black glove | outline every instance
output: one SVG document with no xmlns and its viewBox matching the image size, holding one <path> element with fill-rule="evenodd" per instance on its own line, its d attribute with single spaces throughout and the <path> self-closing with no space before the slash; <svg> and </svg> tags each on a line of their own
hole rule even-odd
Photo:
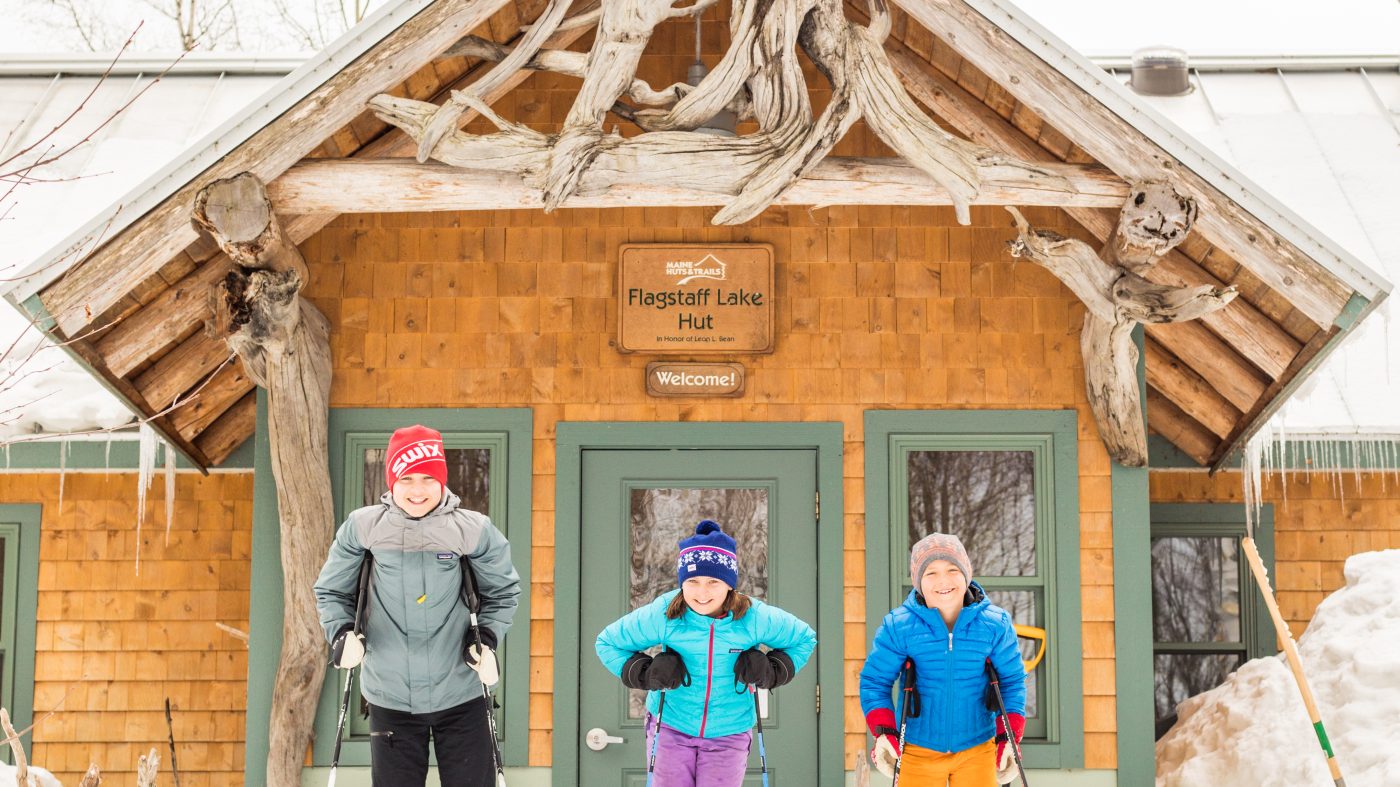
<svg viewBox="0 0 1400 787">
<path fill-rule="evenodd" d="M 462 657 L 467 665 L 476 666 L 476 658 L 471 652 L 471 647 L 477 643 L 471 627 L 467 628 L 462 647 Z M 498 640 L 494 631 L 487 626 L 480 624 L 479 629 L 481 642 L 483 646 L 493 651 L 497 650 Z"/>
<path fill-rule="evenodd" d="M 789 656 L 781 650 L 772 650 L 766 653 L 755 647 L 741 652 L 736 661 L 734 670 L 736 681 L 762 689 L 772 689 L 790 683 L 796 672 L 794 664 Z"/>
<path fill-rule="evenodd" d="M 621 675 L 624 685 L 630 688 L 650 690 L 671 690 L 690 683 L 690 678 L 683 662 L 677 654 L 671 651 L 663 651 L 654 657 L 641 653 L 636 653 L 624 664 Z"/>
</svg>

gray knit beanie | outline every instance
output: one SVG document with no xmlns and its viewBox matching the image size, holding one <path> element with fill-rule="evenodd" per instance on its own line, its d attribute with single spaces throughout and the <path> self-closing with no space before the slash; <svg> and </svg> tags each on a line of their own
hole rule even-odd
<svg viewBox="0 0 1400 787">
<path fill-rule="evenodd" d="M 943 533 L 933 533 L 918 541 L 911 550 L 910 563 L 911 578 L 914 589 L 920 588 L 920 580 L 930 563 L 939 559 L 946 560 L 954 564 L 964 575 L 969 583 L 973 577 L 969 555 L 961 542 L 955 535 Z"/>
</svg>

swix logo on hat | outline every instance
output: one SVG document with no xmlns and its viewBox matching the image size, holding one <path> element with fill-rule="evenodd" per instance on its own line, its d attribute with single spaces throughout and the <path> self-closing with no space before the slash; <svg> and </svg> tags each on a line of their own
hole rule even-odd
<svg viewBox="0 0 1400 787">
<path fill-rule="evenodd" d="M 443 443 L 439 432 L 420 425 L 398 429 L 389 440 L 385 469 L 386 483 L 391 488 L 401 476 L 413 473 L 422 473 L 434 478 L 445 488 L 447 480 L 447 468 Z"/>
</svg>

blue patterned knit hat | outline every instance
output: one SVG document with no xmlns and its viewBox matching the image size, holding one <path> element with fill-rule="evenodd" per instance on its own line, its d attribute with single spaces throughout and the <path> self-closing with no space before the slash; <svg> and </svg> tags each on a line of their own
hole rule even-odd
<svg viewBox="0 0 1400 787">
<path fill-rule="evenodd" d="M 713 577 L 736 589 L 738 580 L 737 544 L 735 540 L 723 532 L 720 525 L 710 520 L 703 520 L 696 526 L 695 535 L 679 542 L 680 551 L 677 564 L 678 584 L 683 584 L 686 579 L 697 577 Z"/>
</svg>

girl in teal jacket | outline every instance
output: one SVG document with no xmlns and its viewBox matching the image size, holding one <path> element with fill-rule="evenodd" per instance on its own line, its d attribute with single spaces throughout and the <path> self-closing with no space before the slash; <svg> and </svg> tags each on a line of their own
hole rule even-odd
<svg viewBox="0 0 1400 787">
<path fill-rule="evenodd" d="M 771 689 L 788 683 L 810 658 L 817 640 L 811 627 L 793 615 L 737 592 L 738 566 L 735 542 L 713 521 L 700 522 L 693 537 L 681 541 L 677 565 L 679 590 L 669 592 L 607 626 L 594 643 L 601 662 L 630 688 L 648 689 L 647 746 L 650 752 L 653 736 L 657 734 L 655 787 L 739 787 L 746 771 L 751 729 L 755 725 L 754 703 L 748 687 Z M 664 717 L 658 731 L 656 723 L 662 690 L 665 694 Z M 642 652 L 657 645 L 666 648 L 654 657 Z"/>
</svg>

